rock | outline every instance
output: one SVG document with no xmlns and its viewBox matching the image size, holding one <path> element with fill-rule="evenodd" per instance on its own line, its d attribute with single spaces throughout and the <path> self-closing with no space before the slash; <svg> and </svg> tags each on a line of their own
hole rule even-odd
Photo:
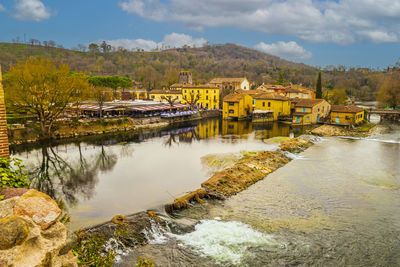
<svg viewBox="0 0 400 267">
<path fill-rule="evenodd" d="M 323 136 L 340 136 L 347 135 L 347 132 L 349 132 L 345 130 L 341 127 L 332 125 L 324 125 L 312 130 L 311 133 L 316 135 Z"/>
<path fill-rule="evenodd" d="M 290 152 L 294 153 L 298 153 L 303 151 L 314 144 L 310 143 L 312 142 L 307 141 L 297 138 L 293 138 L 289 140 L 284 142 L 280 145 L 281 150 Z"/>
<path fill-rule="evenodd" d="M 28 224 L 20 217 L 12 216 L 8 216 L 0 219 L 0 250 L 4 250 L 9 249 L 15 246 L 22 244 L 28 235 L 29 229 Z"/>
<path fill-rule="evenodd" d="M 42 230 L 47 228 L 57 221 L 62 212 L 55 201 L 49 196 L 34 189 L 30 189 L 18 199 L 14 207 L 14 214 L 21 216 L 27 216 L 33 219 L 36 224 L 40 225 Z"/>
<path fill-rule="evenodd" d="M 119 225 L 123 225 L 126 220 L 127 220 L 125 216 L 121 215 L 116 215 L 112 218 L 111 222 L 113 222 L 115 224 Z"/>
<path fill-rule="evenodd" d="M 4 195 L 4 199 L 2 200 L 5 200 L 13 197 L 20 196 L 27 192 L 29 190 L 26 188 L 2 188 L 4 189 L 0 189 L 0 195 Z"/>
</svg>

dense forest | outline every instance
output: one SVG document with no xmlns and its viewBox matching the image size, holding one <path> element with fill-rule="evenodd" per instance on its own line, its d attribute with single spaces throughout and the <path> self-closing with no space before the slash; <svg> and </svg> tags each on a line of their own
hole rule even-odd
<svg viewBox="0 0 400 267">
<path fill-rule="evenodd" d="M 347 95 L 352 96 L 365 100 L 375 100 L 380 89 L 385 79 L 386 72 L 361 69 L 347 68 L 343 66 L 321 69 L 303 64 L 287 61 L 271 55 L 255 50 L 233 44 L 215 45 L 209 45 L 198 48 L 188 47 L 148 52 L 139 50 L 135 51 L 129 51 L 123 48 L 99 49 L 86 51 L 85 46 L 80 49 L 70 50 L 55 46 L 13 43 L 0 43 L 0 63 L 5 74 L 11 66 L 30 57 L 50 58 L 69 65 L 72 71 L 79 71 L 91 75 L 107 76 L 112 75 L 126 76 L 136 81 L 136 86 L 148 89 L 160 89 L 165 88 L 178 81 L 179 70 L 190 70 L 193 74 L 193 82 L 198 83 L 205 83 L 215 77 L 247 77 L 254 86 L 264 83 L 273 83 L 283 77 L 286 83 L 301 84 L 305 87 L 315 88 L 318 72 L 322 70 L 322 84 L 326 92 L 335 89 L 342 89 L 346 91 Z"/>
</svg>

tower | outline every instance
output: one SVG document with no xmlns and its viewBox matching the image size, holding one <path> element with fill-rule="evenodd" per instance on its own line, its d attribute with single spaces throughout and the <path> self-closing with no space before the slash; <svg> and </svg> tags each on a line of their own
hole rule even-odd
<svg viewBox="0 0 400 267">
<path fill-rule="evenodd" d="M 179 84 L 193 84 L 192 79 L 192 73 L 188 71 L 181 71 L 179 75 Z"/>
</svg>

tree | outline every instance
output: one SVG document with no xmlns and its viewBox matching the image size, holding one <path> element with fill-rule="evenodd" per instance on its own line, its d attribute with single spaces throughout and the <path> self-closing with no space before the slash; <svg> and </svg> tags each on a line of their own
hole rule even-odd
<svg viewBox="0 0 400 267">
<path fill-rule="evenodd" d="M 386 78 L 381 89 L 378 94 L 378 101 L 382 104 L 386 106 L 393 107 L 398 107 L 400 104 L 400 71 L 394 71 L 390 73 L 389 73 Z"/>
<path fill-rule="evenodd" d="M 343 89 L 335 89 L 331 91 L 330 91 L 328 95 L 328 98 L 331 104 L 334 105 L 339 105 L 344 103 L 346 99 L 347 95 L 346 96 L 346 91 Z"/>
<path fill-rule="evenodd" d="M 321 72 L 320 73 L 319 71 L 318 76 L 316 87 L 316 97 L 317 99 L 321 99 L 322 97 L 322 87 Z"/>
<path fill-rule="evenodd" d="M 88 48 L 90 52 L 95 53 L 95 52 L 99 52 L 99 46 L 97 44 L 93 43 L 89 44 Z"/>
<path fill-rule="evenodd" d="M 111 45 L 107 44 L 104 40 L 101 45 L 100 46 L 100 47 L 103 51 L 103 53 L 107 53 L 111 51 L 112 48 Z"/>
<path fill-rule="evenodd" d="M 185 94 L 184 100 L 191 108 L 192 109 L 196 108 L 196 105 L 197 103 L 200 99 L 200 93 L 195 94 L 194 92 L 190 92 L 189 94 L 189 98 L 188 96 L 187 98 Z"/>
<path fill-rule="evenodd" d="M 116 100 L 117 93 L 117 89 L 119 88 L 124 89 L 128 88 L 132 86 L 132 79 L 128 78 L 129 77 L 111 76 L 93 76 L 88 79 L 89 83 L 93 84 L 94 86 L 107 87 L 113 89 L 114 100 L 115 98 Z"/>
<path fill-rule="evenodd" d="M 63 113 L 69 103 L 73 102 L 75 98 L 80 97 L 83 91 L 87 91 L 90 87 L 86 79 L 79 75 L 71 73 L 68 65 L 60 64 L 57 67 L 57 62 L 47 59 L 42 59 L 30 58 L 24 62 L 20 62 L 11 68 L 5 77 L 4 81 L 6 102 L 9 110 L 18 113 L 25 112 L 36 115 L 40 124 L 40 133 L 42 137 L 47 137 L 50 133 L 53 122 Z"/>
<path fill-rule="evenodd" d="M 103 107 L 105 102 L 109 100 L 110 100 L 110 98 L 106 87 L 98 86 L 94 86 L 93 91 L 93 97 L 97 103 L 99 107 L 99 116 L 101 120 L 103 117 Z"/>
<path fill-rule="evenodd" d="M 172 108 L 173 107 L 175 102 L 179 100 L 179 97 L 178 96 L 172 97 L 174 96 L 162 96 L 161 99 L 166 100 L 169 104 Z"/>
</svg>

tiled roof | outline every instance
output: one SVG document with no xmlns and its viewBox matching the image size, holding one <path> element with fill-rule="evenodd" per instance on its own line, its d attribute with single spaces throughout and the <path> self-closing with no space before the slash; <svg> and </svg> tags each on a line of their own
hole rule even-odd
<svg viewBox="0 0 400 267">
<path fill-rule="evenodd" d="M 324 101 L 324 99 L 301 99 L 296 103 L 296 107 L 312 107 Z"/>
<path fill-rule="evenodd" d="M 364 111 L 364 109 L 353 105 L 351 106 L 337 105 L 333 105 L 331 109 L 332 112 L 352 113 L 358 113 Z"/>
<path fill-rule="evenodd" d="M 246 78 L 242 77 L 244 78 L 216 78 L 212 79 L 209 83 L 214 84 L 216 84 L 228 82 L 228 83 L 231 82 L 239 82 L 239 83 L 243 82 Z"/>
<path fill-rule="evenodd" d="M 238 102 L 243 99 L 244 99 L 245 95 L 244 94 L 232 93 L 227 95 L 226 95 L 223 100 L 225 102 Z"/>
<path fill-rule="evenodd" d="M 152 94 L 181 94 L 183 93 L 179 90 L 153 90 L 148 93 Z"/>
<path fill-rule="evenodd" d="M 261 90 L 245 90 L 240 89 L 236 90 L 237 93 L 241 93 L 253 96 L 253 95 L 258 94 L 264 92 Z"/>
<path fill-rule="evenodd" d="M 260 93 L 253 96 L 254 99 L 259 99 L 264 100 L 262 99 L 269 100 L 275 100 L 286 101 L 290 100 L 290 99 L 286 97 L 279 94 L 271 93 Z"/>
<path fill-rule="evenodd" d="M 185 84 L 175 84 L 171 86 L 171 88 L 175 88 L 190 89 L 218 89 L 219 91 L 219 88 L 215 86 L 208 84 L 199 85 Z"/>
</svg>

